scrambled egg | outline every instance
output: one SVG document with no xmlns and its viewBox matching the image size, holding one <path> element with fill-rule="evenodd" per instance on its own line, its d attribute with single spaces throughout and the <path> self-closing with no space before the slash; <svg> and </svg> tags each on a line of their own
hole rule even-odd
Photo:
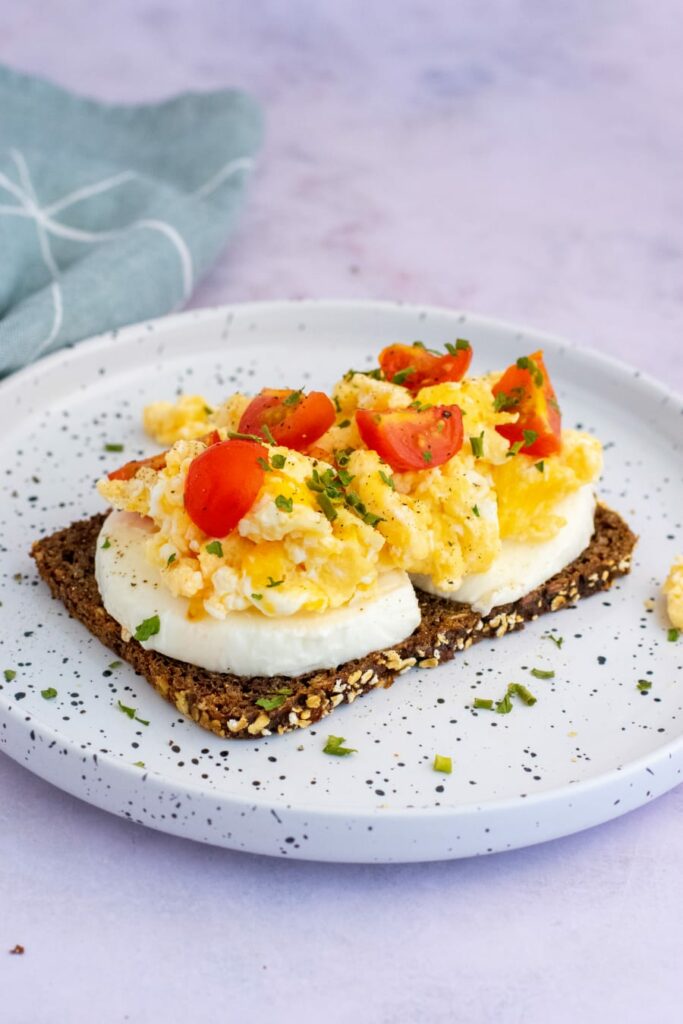
<svg viewBox="0 0 683 1024">
<path fill-rule="evenodd" d="M 683 556 L 679 556 L 673 563 L 668 577 L 663 586 L 663 590 L 667 597 L 667 610 L 672 626 L 679 629 L 683 629 Z"/>
<path fill-rule="evenodd" d="M 193 440 L 202 437 L 214 429 L 222 427 L 231 432 L 237 431 L 242 414 L 252 399 L 237 392 L 216 408 L 212 408 L 205 398 L 199 395 L 183 395 L 174 403 L 166 401 L 157 401 L 146 406 L 143 412 L 143 426 L 147 433 L 158 443 L 165 446 L 171 445 L 180 440 Z"/>
<path fill-rule="evenodd" d="M 168 451 L 166 467 L 159 472 L 146 467 L 130 480 L 100 480 L 98 492 L 116 508 L 151 517 L 159 529 L 148 540 L 147 557 L 160 571 L 171 593 L 190 599 L 190 616 L 199 616 L 205 612 L 220 619 L 232 611 L 254 608 L 267 615 L 290 615 L 300 611 L 322 611 L 348 603 L 357 593 L 371 588 L 378 576 L 383 537 L 347 508 L 339 507 L 333 523 L 326 518 L 306 484 L 317 464 L 312 459 L 285 448 L 269 448 L 269 455 L 279 454 L 285 457 L 284 467 L 265 472 L 262 488 L 252 509 L 241 519 L 235 531 L 221 541 L 222 555 L 206 550 L 209 539 L 192 521 L 184 508 L 184 484 L 191 461 L 206 448 L 201 442 L 180 440 Z M 291 500 L 291 513 L 275 504 L 279 496 Z M 318 462 L 319 471 L 329 468 Z"/>
</svg>

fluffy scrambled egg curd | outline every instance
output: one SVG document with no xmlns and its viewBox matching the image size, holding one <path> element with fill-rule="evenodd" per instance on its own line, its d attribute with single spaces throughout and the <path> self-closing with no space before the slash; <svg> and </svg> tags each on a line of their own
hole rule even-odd
<svg viewBox="0 0 683 1024">
<path fill-rule="evenodd" d="M 231 534 L 217 542 L 211 540 L 191 521 L 184 506 L 184 486 L 190 463 L 207 448 L 198 440 L 179 440 L 168 451 L 165 468 L 158 471 L 144 466 L 130 479 L 102 479 L 97 490 L 115 508 L 150 517 L 158 528 L 147 543 L 147 558 L 159 571 L 172 594 L 190 599 L 190 614 L 198 617 L 205 612 L 219 619 L 234 611 L 254 608 L 268 616 L 292 615 L 300 611 L 323 611 L 344 605 L 373 586 L 378 576 L 383 537 L 350 509 L 339 507 L 332 522 L 321 510 L 307 482 L 315 471 L 333 470 L 293 450 L 277 447 L 267 449 L 271 468 L 265 475 L 256 502 Z"/>
<path fill-rule="evenodd" d="M 674 562 L 667 579 L 663 586 L 663 590 L 667 598 L 667 610 L 672 626 L 683 631 L 683 556 L 679 556 Z"/>
</svg>

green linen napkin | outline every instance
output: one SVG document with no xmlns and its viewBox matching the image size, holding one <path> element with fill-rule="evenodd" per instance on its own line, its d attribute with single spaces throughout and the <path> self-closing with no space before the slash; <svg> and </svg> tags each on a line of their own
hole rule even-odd
<svg viewBox="0 0 683 1024">
<path fill-rule="evenodd" d="M 187 93 L 158 104 L 128 106 L 104 104 L 77 97 L 52 85 L 0 66 L 0 376 L 64 345 L 96 333 L 169 312 L 182 306 L 233 230 L 262 130 L 260 110 L 252 98 L 240 92 L 226 90 L 203 94 Z"/>
</svg>

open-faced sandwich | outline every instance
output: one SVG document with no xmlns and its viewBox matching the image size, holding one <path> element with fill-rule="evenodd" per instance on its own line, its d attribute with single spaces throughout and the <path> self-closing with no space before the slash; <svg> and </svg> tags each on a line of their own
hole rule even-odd
<svg viewBox="0 0 683 1024">
<path fill-rule="evenodd" d="M 628 570 L 635 537 L 619 516 L 595 500 L 594 486 L 602 467 L 601 445 L 591 434 L 561 429 L 561 414 L 541 351 L 522 357 L 501 373 L 467 377 L 472 355 L 470 343 L 460 340 L 439 354 L 418 343 L 384 348 L 376 370 L 347 372 L 331 393 L 265 388 L 255 398 L 236 393 L 215 408 L 199 395 L 151 404 L 144 411 L 145 428 L 166 451 L 115 470 L 97 484 L 99 492 L 113 508 L 36 543 L 32 552 L 42 576 L 67 609 L 188 717 L 223 737 L 258 737 L 304 727 L 376 686 L 386 687 L 412 666 L 435 667 L 478 640 L 521 628 L 525 622 L 604 589 Z"/>
</svg>

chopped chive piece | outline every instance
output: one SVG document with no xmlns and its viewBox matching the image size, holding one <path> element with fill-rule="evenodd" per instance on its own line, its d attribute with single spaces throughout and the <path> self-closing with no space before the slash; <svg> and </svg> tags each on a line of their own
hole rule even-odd
<svg viewBox="0 0 683 1024">
<path fill-rule="evenodd" d="M 263 595 L 259 593 L 251 593 L 251 598 L 256 601 L 260 601 L 263 599 Z"/>
<path fill-rule="evenodd" d="M 134 636 L 136 640 L 143 642 L 147 640 L 151 637 L 159 633 L 160 629 L 160 619 L 158 615 L 154 615 L 140 623 L 136 628 Z"/>
<path fill-rule="evenodd" d="M 480 709 L 491 710 L 493 707 L 493 699 L 475 698 L 472 706 L 476 709 Z"/>
<path fill-rule="evenodd" d="M 210 554 L 214 555 L 218 557 L 223 557 L 223 550 L 221 542 L 218 540 L 212 540 L 209 544 L 205 546 L 205 550 Z"/>
<path fill-rule="evenodd" d="M 267 711 L 273 710 L 279 708 L 291 694 L 292 690 L 287 687 L 282 687 L 270 695 L 265 696 L 255 701 L 255 704 Z"/>
<path fill-rule="evenodd" d="M 106 443 L 104 446 L 104 450 L 107 452 L 122 452 L 124 449 L 124 445 L 121 443 Z"/>
<path fill-rule="evenodd" d="M 523 441 L 518 441 L 511 445 L 511 446 L 506 453 L 506 457 L 513 457 L 517 455 L 520 451 L 523 446 Z"/>
<path fill-rule="evenodd" d="M 338 473 L 338 478 L 341 483 L 343 487 L 347 487 L 351 483 L 354 478 L 355 477 L 346 470 L 341 468 Z"/>
<path fill-rule="evenodd" d="M 342 410 L 341 407 L 339 400 L 336 395 L 332 395 L 332 399 L 337 413 L 341 413 Z"/>
<path fill-rule="evenodd" d="M 445 348 L 450 355 L 456 355 L 457 352 L 467 350 L 471 348 L 469 341 L 462 339 L 457 339 L 455 344 L 449 343 L 445 343 Z"/>
<path fill-rule="evenodd" d="M 50 687 L 40 691 L 41 695 L 44 699 L 49 700 L 54 699 L 58 695 L 58 691 L 53 687 Z"/>
<path fill-rule="evenodd" d="M 546 638 L 550 640 L 555 644 L 558 649 L 561 649 L 564 641 L 564 638 L 560 636 L 556 636 L 552 634 L 547 634 Z"/>
<path fill-rule="evenodd" d="M 515 694 L 522 700 L 525 705 L 530 706 L 534 705 L 537 701 L 537 699 L 523 684 L 517 683 L 512 683 L 508 688 L 508 692 Z"/>
<path fill-rule="evenodd" d="M 135 717 L 135 721 L 145 726 L 149 726 L 149 720 L 144 720 L 140 718 L 136 715 Z"/>
<path fill-rule="evenodd" d="M 535 463 L 534 465 L 536 469 L 540 472 L 544 472 L 544 461 L 542 460 L 540 461 Z"/>
<path fill-rule="evenodd" d="M 275 499 L 275 504 L 278 509 L 285 512 L 290 513 L 293 511 L 293 497 L 288 498 L 281 494 L 278 494 Z"/>
<path fill-rule="evenodd" d="M 141 761 L 137 761 L 133 763 L 133 766 L 141 768 L 145 768 L 145 762 Z"/>
<path fill-rule="evenodd" d="M 533 381 L 537 388 L 543 387 L 544 379 L 542 372 L 533 359 L 525 356 L 517 359 L 516 366 L 521 369 L 526 370 L 530 373 Z"/>
<path fill-rule="evenodd" d="M 283 401 L 284 406 L 295 406 L 299 404 L 303 397 L 303 389 L 299 389 L 294 391 L 292 391 Z"/>
<path fill-rule="evenodd" d="M 480 512 L 478 506 L 479 505 L 474 504 L 476 505 L 472 506 L 472 510 L 473 514 L 477 517 L 480 517 Z"/>
<path fill-rule="evenodd" d="M 105 537 L 105 538 L 101 546 L 101 549 L 105 550 L 110 548 L 111 547 L 111 543 L 109 537 Z"/>
<path fill-rule="evenodd" d="M 358 751 L 353 748 L 344 747 L 345 738 L 331 735 L 328 738 L 323 750 L 324 753 L 336 756 L 346 756 Z"/>
<path fill-rule="evenodd" d="M 264 457 L 259 457 L 256 461 L 259 466 L 266 472 L 271 472 L 271 466 L 269 462 Z"/>
<path fill-rule="evenodd" d="M 523 429 L 524 443 L 524 447 L 528 447 L 532 445 L 538 438 L 538 433 L 533 430 Z"/>
<path fill-rule="evenodd" d="M 362 518 L 364 523 L 369 526 L 376 527 L 380 522 L 384 522 L 386 520 L 384 518 L 370 512 L 366 512 Z"/>
<path fill-rule="evenodd" d="M 437 754 L 434 758 L 433 766 L 433 770 L 441 773 L 450 774 L 452 773 L 452 757 Z"/>
<path fill-rule="evenodd" d="M 114 670 L 120 667 L 123 663 L 122 661 L 118 660 L 111 662 L 108 666 L 109 670 Z"/>
<path fill-rule="evenodd" d="M 509 687 L 508 690 L 502 699 L 497 702 L 495 706 L 495 712 L 499 714 L 506 714 L 510 713 L 512 709 L 511 694 Z"/>
<path fill-rule="evenodd" d="M 176 561 L 177 557 L 176 553 L 172 553 L 168 558 L 166 563 L 167 567 L 171 565 L 172 563 Z"/>
<path fill-rule="evenodd" d="M 667 640 L 670 642 L 677 642 L 680 636 L 680 629 L 676 628 L 669 628 L 667 632 Z"/>
<path fill-rule="evenodd" d="M 386 474 L 383 470 L 379 470 L 380 477 L 385 484 L 393 490 L 395 490 L 395 484 L 394 479 Z"/>
<path fill-rule="evenodd" d="M 344 420 L 338 423 L 338 427 L 344 429 L 350 426 L 351 422 L 349 419 L 344 419 Z"/>
<path fill-rule="evenodd" d="M 334 521 L 337 517 L 337 512 L 329 496 L 324 492 L 316 494 L 316 499 L 321 510 L 330 522 Z"/>
<path fill-rule="evenodd" d="M 277 443 L 271 431 L 269 426 L 267 424 L 263 424 L 261 428 L 263 434 L 266 439 L 271 445 L 276 446 Z"/>
<path fill-rule="evenodd" d="M 136 712 L 135 708 L 124 706 L 120 700 L 117 701 L 119 710 L 128 716 L 132 720 L 135 718 Z"/>
<path fill-rule="evenodd" d="M 208 416 L 212 415 L 214 411 L 210 406 L 204 404 L 203 409 L 204 413 Z"/>
<path fill-rule="evenodd" d="M 484 432 L 483 429 L 479 436 L 475 437 L 469 436 L 472 452 L 475 458 L 482 458 L 484 454 Z"/>
<path fill-rule="evenodd" d="M 3 673 L 5 681 L 10 682 L 16 678 L 16 671 L 12 669 L 5 669 Z"/>
<path fill-rule="evenodd" d="M 227 438 L 230 440 L 242 440 L 253 441 L 262 444 L 263 442 L 263 438 L 255 434 L 250 434 L 232 431 L 227 432 Z"/>
<path fill-rule="evenodd" d="M 285 465 L 286 461 L 286 457 L 280 453 L 274 453 L 271 458 L 271 463 L 274 468 L 278 469 L 282 469 Z"/>
<path fill-rule="evenodd" d="M 284 583 L 284 579 L 275 580 L 271 575 L 268 578 L 267 588 L 274 588 L 279 586 Z"/>
<path fill-rule="evenodd" d="M 637 689 L 641 692 L 646 692 L 650 690 L 652 686 L 652 681 L 640 679 L 637 683 Z"/>
<path fill-rule="evenodd" d="M 538 679 L 542 679 L 544 680 L 551 679 L 555 677 L 555 672 L 551 670 L 542 670 L 534 667 L 531 671 L 531 675 Z"/>
<path fill-rule="evenodd" d="M 394 375 L 392 379 L 391 383 L 398 385 L 403 385 L 407 378 L 415 374 L 415 368 L 411 366 L 408 366 Z"/>
<path fill-rule="evenodd" d="M 430 451 L 424 451 L 422 454 L 423 461 L 427 463 L 431 463 L 433 459 L 433 453 Z"/>
</svg>

